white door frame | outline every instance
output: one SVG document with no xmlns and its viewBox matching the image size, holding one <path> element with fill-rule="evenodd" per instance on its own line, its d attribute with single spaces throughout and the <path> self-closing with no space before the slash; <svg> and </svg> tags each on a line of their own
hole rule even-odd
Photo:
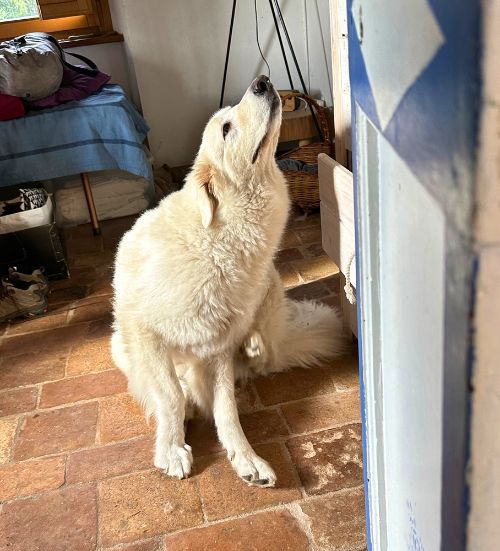
<svg viewBox="0 0 500 551">
<path fill-rule="evenodd" d="M 384 467 L 383 440 L 382 384 L 381 373 L 380 290 L 377 278 L 372 276 L 379 273 L 379 216 L 378 207 L 379 203 L 378 168 L 361 162 L 362 172 L 357 172 L 355 185 L 357 232 L 357 289 L 359 289 L 358 312 L 358 332 L 362 346 L 360 357 L 360 389 L 365 429 L 365 460 L 365 480 L 370 482 L 365 485 L 366 495 L 368 539 L 374 550 L 387 550 Z M 379 146 L 367 118 L 357 111 L 356 137 L 356 157 L 367 159 L 371 157 L 369 150 Z M 359 185 L 359 181 L 370 182 L 370 186 Z M 371 222 L 368 224 L 359 224 L 360 219 Z"/>
</svg>

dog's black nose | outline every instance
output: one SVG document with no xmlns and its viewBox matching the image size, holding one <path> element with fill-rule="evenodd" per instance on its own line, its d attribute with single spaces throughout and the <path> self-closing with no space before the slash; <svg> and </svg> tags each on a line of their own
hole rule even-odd
<svg viewBox="0 0 500 551">
<path fill-rule="evenodd" d="M 267 92 L 270 88 L 271 84 L 268 77 L 264 75 L 260 75 L 253 81 L 252 85 L 252 89 L 253 93 L 257 95 L 261 95 Z"/>
</svg>

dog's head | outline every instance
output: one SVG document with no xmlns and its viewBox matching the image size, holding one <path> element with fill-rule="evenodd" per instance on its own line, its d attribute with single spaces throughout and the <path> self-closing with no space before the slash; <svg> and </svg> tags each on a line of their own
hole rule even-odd
<svg viewBox="0 0 500 551">
<path fill-rule="evenodd" d="M 278 139 L 281 120 L 281 104 L 280 97 L 267 77 L 261 75 L 253 80 L 239 104 L 233 107 L 227 107 L 214 114 L 207 124 L 191 176 L 193 178 L 202 215 L 203 226 L 208 227 L 212 220 L 219 195 L 222 191 L 219 186 L 232 186 L 236 188 L 243 186 L 254 180 L 256 175 L 273 162 Z"/>
</svg>

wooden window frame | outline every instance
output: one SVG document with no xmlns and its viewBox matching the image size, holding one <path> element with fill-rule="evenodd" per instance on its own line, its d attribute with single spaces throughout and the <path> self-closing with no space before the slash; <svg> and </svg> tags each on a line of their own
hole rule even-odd
<svg viewBox="0 0 500 551">
<path fill-rule="evenodd" d="M 64 48 L 112 42 L 123 42 L 123 36 L 114 31 L 108 0 L 39 0 L 39 6 L 41 17 L 37 19 L 28 19 L 10 22 L 0 22 L 0 41 L 5 40 L 31 32 L 47 32 L 56 37 Z"/>
</svg>

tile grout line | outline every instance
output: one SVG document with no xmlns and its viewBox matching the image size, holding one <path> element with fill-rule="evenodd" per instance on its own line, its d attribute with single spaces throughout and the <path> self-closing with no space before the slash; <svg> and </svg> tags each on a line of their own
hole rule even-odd
<svg viewBox="0 0 500 551">
<path fill-rule="evenodd" d="M 299 502 L 288 504 L 287 508 L 292 516 L 296 521 L 302 531 L 306 537 L 308 541 L 309 547 L 309 551 L 320 551 L 314 542 L 314 538 L 311 527 L 311 523 L 309 517 L 303 512 Z"/>
<path fill-rule="evenodd" d="M 43 382 L 39 382 L 37 383 L 31 383 L 26 385 L 22 385 L 13 387 L 9 387 L 4 389 L 0 389 L 0 396 L 9 392 L 12 392 L 17 390 L 32 389 L 37 387 L 42 384 L 43 384 Z M 1 417 L 8 417 L 6 416 L 0 416 Z"/>
<path fill-rule="evenodd" d="M 68 475 L 69 457 L 70 454 L 68 453 L 67 452 L 64 456 L 64 462 L 65 460 L 64 467 L 64 481 L 62 486 L 65 487 L 70 486 L 67 479 Z"/>
<path fill-rule="evenodd" d="M 263 513 L 283 510 L 287 510 L 290 505 L 306 502 L 316 501 L 322 499 L 329 498 L 356 490 L 363 489 L 363 484 L 348 488 L 342 488 L 338 490 L 311 496 L 308 495 L 304 498 L 293 499 L 285 503 L 279 503 L 254 510 L 254 511 L 240 513 L 235 515 L 230 515 L 220 519 L 208 520 L 208 524 L 206 526 L 202 525 L 193 526 L 164 533 L 165 536 L 168 536 L 201 528 L 205 528 L 223 523 L 250 517 L 254 515 Z"/>
<path fill-rule="evenodd" d="M 277 415 L 279 416 L 288 432 L 289 435 L 292 435 L 292 431 L 281 409 L 280 405 L 275 405 L 277 406 L 273 406 L 272 410 L 276 411 Z"/>
<path fill-rule="evenodd" d="M 206 526 L 217 524 L 230 520 L 248 517 L 255 513 L 283 507 L 290 503 L 308 501 L 306 502 L 317 500 L 335 495 L 341 495 L 348 492 L 364 488 L 363 484 L 360 485 L 336 490 L 314 495 L 308 495 L 304 498 L 297 498 L 285 503 L 279 503 L 255 510 L 234 515 L 230 515 L 221 519 L 207 520 Z M 76 488 L 86 486 L 99 486 L 104 482 L 113 478 L 121 478 L 132 475 L 157 471 L 159 469 L 153 468 L 147 468 L 100 480 L 90 480 L 73 483 L 64 484 L 58 487 L 40 491 L 33 494 L 21 496 L 0 502 L 0 506 L 18 501 L 29 501 L 40 497 L 48 493 L 55 492 L 61 489 L 72 488 Z M 206 524 L 200 524 L 194 527 L 182 528 L 174 532 L 179 532 L 198 527 L 204 527 Z M 186 481 L 193 480 L 193 478 L 187 478 Z M 33 458 L 34 461 L 39 458 Z M 5 463 L 2 467 L 6 467 Z"/>
<path fill-rule="evenodd" d="M 19 415 L 24 416 L 32 416 L 38 413 L 45 413 L 74 406 L 87 404 L 97 400 L 130 394 L 127 390 L 119 392 L 114 392 L 100 396 L 95 396 L 87 398 L 83 398 L 68 402 L 53 405 L 45 407 L 40 407 L 41 400 L 43 389 L 47 384 L 56 383 L 63 381 L 70 381 L 76 379 L 94 375 L 107 374 L 118 369 L 111 368 L 106 370 L 82 374 L 49 381 L 4 389 L 0 391 L 0 396 L 17 390 L 32 389 L 38 389 L 36 405 L 33 409 L 1 416 L 0 419 L 8 419 Z M 351 395 L 356 392 L 356 389 L 339 390 L 337 388 L 334 392 L 313 396 L 301 398 L 275 404 L 266 405 L 259 409 L 254 409 L 246 413 L 240 413 L 240 415 L 251 415 L 265 411 L 278 411 L 282 414 L 281 407 L 286 405 L 309 401 L 322 397 L 326 398 L 330 396 L 342 397 L 342 395 Z M 293 432 L 288 425 L 285 418 L 280 415 L 291 435 L 299 435 L 309 433 L 309 429 L 303 432 Z M 338 425 L 339 424 L 327 425 L 323 428 L 317 429 L 313 429 L 314 432 L 328 428 L 332 428 Z M 343 424 L 346 424 L 357 421 L 351 421 Z"/>
<path fill-rule="evenodd" d="M 20 412 L 16 414 L 7 415 L 0 418 L 1 419 L 6 419 L 20 415 L 25 417 L 37 415 L 44 413 L 48 413 L 54 411 L 60 410 L 77 406 L 86 405 L 97 401 L 102 399 L 109 398 L 116 396 L 121 396 L 129 393 L 126 391 L 115 393 L 102 396 L 97 396 L 90 398 L 86 398 L 72 402 L 65 403 L 52 406 L 33 409 L 25 412 Z M 108 372 L 113 370 L 107 370 L 97 373 L 103 373 Z M 27 388 L 26 386 L 21 388 Z M 30 385 L 33 386 L 38 386 L 36 385 Z"/>
<path fill-rule="evenodd" d="M 176 533 L 198 528 L 202 528 L 229 521 L 248 517 L 254 514 L 285 508 L 289 505 L 296 503 L 313 501 L 336 495 L 341 495 L 357 489 L 364 489 L 364 484 L 313 495 L 309 495 L 305 491 L 305 495 L 285 503 L 279 503 L 254 510 L 218 519 L 210 520 L 206 517 L 203 507 L 202 510 L 204 518 L 204 522 L 198 525 L 184 528 L 169 533 Z M 108 480 L 116 478 L 121 478 L 142 473 L 149 473 L 159 470 L 154 468 L 141 469 L 102 479 L 82 481 L 74 483 L 65 483 L 59 487 L 50 489 L 26 496 L 21 496 L 2 502 L 2 505 L 18 501 L 26 501 L 38 498 L 48 493 L 57 491 L 63 488 L 81 487 L 87 485 L 91 485 L 96 487 L 97 497 L 99 497 L 102 483 Z M 211 455 L 223 456 L 223 452 Z M 32 458 L 27 461 L 37 460 L 40 458 Z M 70 457 L 66 457 L 66 467 Z M 203 499 L 199 491 L 200 501 Z M 195 479 L 197 483 L 199 489 L 199 481 Z"/>
<path fill-rule="evenodd" d="M 98 405 L 97 413 L 96 426 L 96 431 L 94 441 L 94 445 L 98 447 L 102 447 L 100 430 L 101 424 L 102 409 L 101 398 L 100 398 L 96 400 Z M 118 394 L 114 394 L 113 396 L 114 396 Z"/>
<path fill-rule="evenodd" d="M 96 549 L 101 548 L 101 534 L 100 509 L 99 505 L 100 503 L 101 485 L 101 481 L 95 481 L 95 488 L 96 510 Z"/>
<path fill-rule="evenodd" d="M 361 425 L 361 419 L 357 420 L 343 422 L 339 424 L 335 424 L 317 429 L 313 429 L 298 433 L 293 433 L 282 436 L 277 436 L 261 440 L 250 442 L 252 447 L 267 444 L 282 444 L 289 440 L 306 436 L 310 436 L 331 430 L 338 430 L 350 425 Z M 222 448 L 220 451 L 200 454 L 196 456 L 197 458 L 208 457 L 212 455 L 219 455 L 225 451 Z M 116 441 L 120 443 L 124 441 Z"/>
<path fill-rule="evenodd" d="M 259 409 L 254 409 L 249 413 L 254 413 L 255 411 L 259 411 L 263 410 L 267 407 L 265 406 L 264 406 L 262 402 L 259 394 L 253 380 L 249 378 L 248 385 L 250 386 L 253 393 L 256 397 L 256 402 L 259 407 Z"/>
<path fill-rule="evenodd" d="M 68 450 L 42 456 L 38 456 L 32 457 L 18 461 L 12 461 L 0 465 L 0 469 L 26 463 L 49 460 L 54 458 L 67 456 L 68 460 L 66 465 L 68 465 L 70 456 L 82 452 L 90 451 L 104 446 L 93 446 L 95 447 L 73 450 Z M 153 467 L 140 468 L 138 469 L 108 476 L 100 479 L 83 480 L 74 482 L 69 482 L 63 486 L 78 486 L 84 484 L 90 484 L 104 481 L 149 471 L 160 470 L 153 466 Z M 22 497 L 23 499 L 46 493 L 45 491 L 40 493 Z M 134 441 L 148 438 L 144 436 L 140 436 L 132 439 Z M 15 498 L 8 501 L 14 501 L 22 498 Z M 121 441 L 119 443 L 123 443 L 126 441 Z M 220 454 L 211 454 L 215 456 Z"/>
<path fill-rule="evenodd" d="M 69 320 L 70 322 L 70 309 L 66 309 L 66 314 L 64 326 L 66 327 L 66 326 L 70 325 Z M 50 303 L 49 306 L 50 308 Z"/>
<path fill-rule="evenodd" d="M 29 495 L 21 496 L 1 502 L 0 505 L 7 505 L 15 502 L 28 501 L 37 499 L 47 494 L 56 492 L 70 488 L 79 488 L 85 486 L 94 486 L 100 481 L 88 481 L 72 484 L 64 484 L 58 487 L 53 488 L 45 490 Z"/>
<path fill-rule="evenodd" d="M 91 371 L 91 372 L 65 376 L 55 379 L 51 379 L 32 383 L 24 384 L 19 385 L 0 389 L 0 394 L 6 392 L 13 391 L 18 389 L 22 389 L 34 387 L 40 385 L 59 382 L 76 378 L 82 376 L 90 375 L 94 375 L 118 369 L 115 365 L 113 368 L 103 370 L 95 371 Z M 67 359 L 66 357 L 65 364 L 65 373 L 66 371 L 66 364 L 69 359 L 69 353 Z"/>
<path fill-rule="evenodd" d="M 160 534 L 160 535 L 149 537 L 151 538 L 143 538 L 136 540 L 132 542 L 126 542 L 117 544 L 111 547 L 96 547 L 96 551 L 120 551 L 131 545 L 140 545 L 152 541 L 158 545 L 161 541 L 161 538 L 166 534 Z M 156 547 L 155 551 L 163 551 L 163 546 L 162 548 Z"/>
<path fill-rule="evenodd" d="M 293 477 L 303 499 L 307 495 L 301 479 L 294 461 L 289 451 L 288 447 L 286 443 L 289 439 L 288 437 L 287 440 L 282 442 L 280 446 L 292 469 Z M 282 420 L 290 435 L 292 435 L 292 432 L 280 407 L 277 407 L 276 410 L 279 416 Z"/>
<path fill-rule="evenodd" d="M 61 409 L 75 405 L 85 404 L 93 401 L 111 397 L 116 396 L 120 396 L 124 394 L 129 394 L 126 390 L 116 392 L 112 392 L 108 394 L 94 396 L 86 398 L 78 398 L 73 401 L 50 405 L 33 410 L 28 413 L 35 411 L 39 413 L 44 413 L 48 412 L 52 410 Z M 82 375 L 82 377 L 86 377 L 88 375 L 107 374 L 116 370 L 114 369 L 110 369 L 99 372 Z M 80 377 L 79 375 L 75 377 L 68 377 L 67 379 L 63 379 L 63 381 L 70 380 Z M 98 384 L 103 382 L 101 381 L 97 381 Z"/>
<path fill-rule="evenodd" d="M 34 386 L 38 389 L 38 393 L 36 402 L 34 410 L 31 411 L 36 411 L 40 409 L 40 404 L 41 400 L 43 383 L 38 383 L 38 384 Z M 27 413 L 29 412 L 25 412 L 23 413 Z"/>
<path fill-rule="evenodd" d="M 9 460 L 7 463 L 7 465 L 15 462 L 14 456 L 17 442 L 19 434 L 21 430 L 21 425 L 24 420 L 24 416 L 19 416 L 17 422 L 16 427 L 12 440 L 12 445 L 10 450 L 9 451 Z"/>
<path fill-rule="evenodd" d="M 247 413 L 241 413 L 238 415 L 250 415 L 267 410 L 272 411 L 287 405 L 310 401 L 319 398 L 326 398 L 330 396 L 342 397 L 344 395 L 351 395 L 357 392 L 356 388 L 340 390 L 335 386 L 335 391 L 312 396 L 308 396 L 287 401 L 264 405 L 259 409 L 254 409 Z M 44 413 L 53 410 L 62 409 L 76 405 L 82 405 L 97 400 L 127 394 L 131 395 L 126 389 L 124 391 L 86 398 L 78 399 L 74 401 L 57 404 L 46 407 L 37 407 L 29 411 L 16 413 L 4 416 L 0 416 L 3 419 L 21 414 L 25 415 L 37 413 Z M 97 376 L 115 371 L 120 371 L 115 367 L 105 370 L 67 376 L 61 378 L 25 385 L 18 386 L 0 390 L 0 394 L 22 389 L 40 387 L 40 392 L 39 399 L 41 396 L 41 391 L 43 386 L 64 381 L 70 381 L 91 376 Z M 294 433 L 290 429 L 290 434 L 300 435 L 306 433 Z M 259 395 L 257 391 L 257 396 L 261 404 Z M 329 429 L 329 426 L 324 427 Z"/>
<path fill-rule="evenodd" d="M 17 337 L 51 331 L 56 331 L 63 328 L 79 326 L 88 323 L 99 321 L 106 318 L 106 316 L 98 317 L 94 319 L 83 320 L 72 323 L 70 323 L 72 316 L 68 315 L 79 308 L 83 308 L 87 306 L 91 306 L 106 301 L 98 300 L 95 302 L 78 306 L 72 306 L 77 301 L 73 301 L 67 311 L 67 318 L 64 324 L 49 328 L 44 328 L 29 330 L 11 335 L 5 334 L 0 337 L 0 344 L 5 340 L 14 339 Z M 24 353 L 6 356 L 5 358 L 11 358 Z M 96 298 L 107 296 L 112 296 L 110 295 L 100 295 Z M 84 300 L 91 297 L 85 297 L 77 300 Z M 57 315 L 60 313 L 54 313 L 51 315 Z"/>
<path fill-rule="evenodd" d="M 203 519 L 203 526 L 208 526 L 208 520 L 206 512 L 205 507 L 204 499 L 200 488 L 199 479 L 197 479 L 196 482 L 196 487 L 197 491 L 200 501 L 201 508 Z"/>
<path fill-rule="evenodd" d="M 281 448 L 285 456 L 288 460 L 291 466 L 294 479 L 301 495 L 301 498 L 304 499 L 307 495 L 306 491 L 304 487 L 296 466 L 285 442 L 281 442 Z"/>
<path fill-rule="evenodd" d="M 100 427 L 96 426 L 96 438 L 93 445 L 81 447 L 73 450 L 64 450 L 43 455 L 34 456 L 25 458 L 18 461 L 10 461 L 7 464 L 19 463 L 31 460 L 48 458 L 60 455 L 64 453 L 68 453 L 72 454 L 80 452 L 103 448 L 135 441 L 144 438 L 152 438 L 152 433 L 146 432 L 128 438 L 106 442 L 100 442 L 100 431 L 99 433 L 99 442 L 97 438 L 97 433 Z M 274 437 L 263 440 L 259 440 L 255 442 L 251 442 L 251 446 L 257 446 L 265 444 L 285 444 L 289 440 L 301 437 L 315 435 L 330 430 L 341 429 L 349 425 L 359 425 L 362 420 L 355 420 L 327 426 L 318 429 L 314 429 L 299 433 L 292 432 L 287 435 Z M 213 451 L 209 453 L 202 453 L 196 456 L 196 458 L 215 456 L 221 455 L 225 451 L 221 449 L 220 451 Z M 100 402 L 100 399 L 93 399 L 65 406 L 69 407 L 95 402 Z M 64 406 L 39 411 L 43 412 L 64 409 Z M 19 417 L 20 421 L 34 412 L 27 412 Z M 97 423 L 99 423 L 100 408 L 98 404 L 98 412 Z M 145 469 L 140 469 L 132 472 L 139 472 Z M 123 476 L 121 474 L 114 476 Z M 113 475 L 108 478 L 113 478 Z"/>
<path fill-rule="evenodd" d="M 227 522 L 248 518 L 256 514 L 258 514 L 276 511 L 285 510 L 287 505 L 298 500 L 293 500 L 287 503 L 279 503 L 261 508 L 250 512 L 246 512 L 226 517 L 220 519 L 208 520 L 206 525 L 200 525 L 183 528 L 165 533 L 165 536 L 168 536 L 202 528 L 206 528 Z"/>
<path fill-rule="evenodd" d="M 295 404 L 302 401 L 313 400 L 319 398 L 331 396 L 337 396 L 345 394 L 351 394 L 359 391 L 357 388 L 353 388 L 345 390 L 338 390 L 336 387 L 334 392 L 329 392 L 322 394 L 317 394 L 312 396 L 308 396 L 304 397 L 271 404 L 264 405 L 264 409 L 276 407 L 280 407 L 284 405 L 291 404 Z"/>
<path fill-rule="evenodd" d="M 68 374 L 68 370 L 69 360 L 72 354 L 74 347 L 75 346 L 71 346 L 65 360 L 64 365 L 64 376 L 62 380 L 66 379 Z M 53 381 L 48 381 L 44 382 L 44 386 L 47 382 L 48 383 Z"/>
</svg>

